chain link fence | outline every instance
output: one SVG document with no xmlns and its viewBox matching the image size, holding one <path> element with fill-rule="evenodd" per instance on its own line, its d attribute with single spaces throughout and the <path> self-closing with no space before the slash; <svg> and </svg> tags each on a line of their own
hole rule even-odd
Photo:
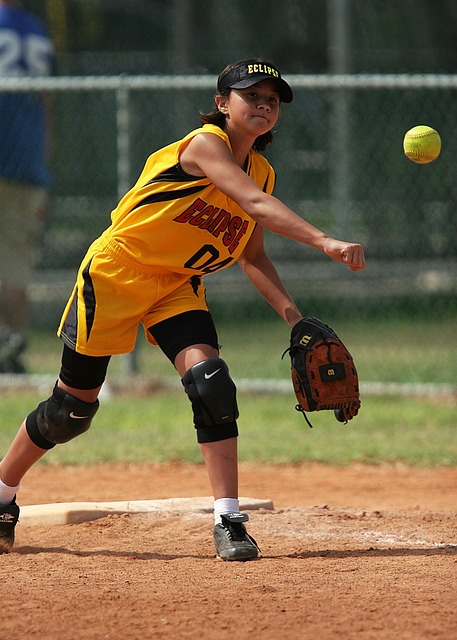
<svg viewBox="0 0 457 640">
<path fill-rule="evenodd" d="M 453 153 L 457 134 L 454 124 L 457 118 L 457 75 L 403 75 L 309 76 L 291 75 L 286 78 L 294 88 L 295 102 L 284 106 L 273 144 L 265 153 L 278 173 L 276 194 L 295 211 L 331 235 L 364 243 L 369 268 L 355 275 L 309 248 L 269 234 L 266 246 L 291 292 L 308 307 L 334 309 L 357 307 L 361 313 L 383 314 L 396 305 L 414 307 L 433 317 L 438 311 L 454 313 L 457 306 L 457 230 L 455 210 L 457 191 Z M 109 224 L 110 213 L 123 193 L 134 183 L 148 154 L 199 126 L 198 111 L 208 111 L 213 107 L 214 78 L 209 76 L 100 76 L 2 80 L 2 91 L 45 91 L 50 95 L 53 114 L 52 188 L 50 209 L 42 233 L 39 263 L 30 290 L 32 302 L 31 327 L 55 326 L 72 285 L 75 272 L 89 243 Z M 245 314 L 247 307 L 252 318 L 265 311 L 257 293 L 249 286 L 237 266 L 207 278 L 208 292 L 221 315 Z M 430 165 L 416 165 L 405 158 L 401 148 L 405 131 L 416 124 L 427 124 L 439 130 L 444 144 L 440 158 Z"/>
</svg>

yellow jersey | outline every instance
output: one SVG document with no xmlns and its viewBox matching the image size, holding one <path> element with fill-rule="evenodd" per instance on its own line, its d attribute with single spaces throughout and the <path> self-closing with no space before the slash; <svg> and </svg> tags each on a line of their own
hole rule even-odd
<svg viewBox="0 0 457 640">
<path fill-rule="evenodd" d="M 219 136 L 231 148 L 229 137 L 220 127 L 208 124 L 191 132 L 182 139 L 163 148 L 150 155 L 137 182 L 125 195 L 111 214 L 112 225 L 105 231 L 133 260 L 147 266 L 161 267 L 177 273 L 200 275 L 208 274 L 229 266 L 239 258 L 255 228 L 256 222 L 234 202 L 212 184 L 207 177 L 198 177 L 187 174 L 179 164 L 180 153 L 194 136 L 205 132 Z M 256 151 L 250 150 L 246 172 L 264 192 L 272 194 L 276 179 L 275 172 L 267 160 Z"/>
</svg>

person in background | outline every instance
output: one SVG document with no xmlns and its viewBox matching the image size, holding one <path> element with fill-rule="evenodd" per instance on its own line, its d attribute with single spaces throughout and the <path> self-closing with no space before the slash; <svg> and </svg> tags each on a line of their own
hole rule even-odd
<svg viewBox="0 0 457 640">
<path fill-rule="evenodd" d="M 0 373 L 21 373 L 25 371 L 21 356 L 26 346 L 24 335 L 28 318 L 28 286 L 31 279 L 37 256 L 39 230 L 46 210 L 50 176 L 47 164 L 49 153 L 49 116 L 46 96 L 38 92 L 5 92 L 0 92 L 0 365 Z M 54 72 L 54 54 L 53 45 L 44 24 L 26 10 L 16 0 L 0 0 L 0 78 L 47 76 Z"/>
</svg>

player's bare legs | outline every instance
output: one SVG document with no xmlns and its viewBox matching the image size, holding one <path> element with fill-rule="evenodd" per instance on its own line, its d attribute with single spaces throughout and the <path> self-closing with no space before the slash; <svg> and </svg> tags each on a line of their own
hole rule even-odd
<svg viewBox="0 0 457 640">
<path fill-rule="evenodd" d="M 197 344 L 187 347 L 179 352 L 175 358 L 174 365 L 180 376 L 183 377 L 187 370 L 196 364 L 206 359 L 219 357 L 219 353 L 217 349 L 206 344 Z"/>
<path fill-rule="evenodd" d="M 238 492 L 237 437 L 219 441 L 200 444 L 200 448 L 204 459 L 213 493 L 215 499 L 226 497 L 238 498 Z M 206 359 L 219 357 L 218 351 L 209 345 L 199 344 L 187 348 L 178 353 L 174 363 L 179 374 L 182 378 L 187 370 L 196 364 Z"/>
<path fill-rule="evenodd" d="M 15 535 L 15 528 L 19 518 L 20 510 L 16 502 L 16 495 L 21 481 L 26 472 L 50 449 L 40 447 L 32 438 L 27 428 L 31 426 L 28 422 L 29 418 L 36 416 L 39 407 L 31 413 L 21 426 L 0 465 L 0 554 L 9 552 L 13 546 Z M 47 402 L 56 402 L 55 398 L 58 391 L 61 395 L 65 391 L 69 396 L 64 393 L 64 397 L 73 397 L 73 406 L 78 402 L 84 402 L 86 406 L 92 409 L 91 415 L 83 416 L 91 420 L 98 406 L 97 399 L 101 387 L 82 391 L 69 386 L 59 380 L 57 385 L 61 389 L 54 388 L 52 397 Z M 66 433 L 65 429 L 57 432 L 59 436 Z M 90 424 L 85 421 L 84 425 L 87 429 Z M 68 440 L 62 439 L 55 442 L 64 442 Z M 96 403 L 96 408 L 92 407 L 92 403 Z M 79 430 L 75 435 L 84 432 Z"/>
<path fill-rule="evenodd" d="M 24 421 L 10 447 L 0 463 L 0 479 L 7 485 L 12 487 L 18 485 L 25 474 L 47 451 L 47 449 L 43 449 L 34 444 L 28 435 Z M 58 386 L 79 399 L 89 403 L 96 401 L 100 391 L 101 387 L 90 390 L 80 390 L 70 387 L 59 380 Z"/>
<path fill-rule="evenodd" d="M 255 541 L 247 532 L 243 523 L 248 520 L 247 514 L 239 513 L 238 488 L 237 436 L 216 441 L 200 443 L 200 448 L 204 459 L 214 498 L 214 508 L 215 524 L 213 533 L 217 556 L 224 560 L 239 561 L 251 560 L 257 558 L 259 550 Z M 211 358 L 218 358 L 219 354 L 217 349 L 205 344 L 198 344 L 187 348 L 178 353 L 174 363 L 179 374 L 183 378 L 188 370 L 195 365 Z"/>
<path fill-rule="evenodd" d="M 231 438 L 215 442 L 200 444 L 200 448 L 204 458 L 210 481 L 214 498 L 217 499 L 227 497 L 234 498 L 238 498 L 238 473 L 237 450 L 237 438 Z"/>
<path fill-rule="evenodd" d="M 29 469 L 46 453 L 47 449 L 41 449 L 32 442 L 26 430 L 24 421 L 19 430 L 15 438 L 11 444 L 0 465 L 0 480 L 4 482 L 7 486 L 13 487 L 19 484 L 22 478 Z"/>
</svg>

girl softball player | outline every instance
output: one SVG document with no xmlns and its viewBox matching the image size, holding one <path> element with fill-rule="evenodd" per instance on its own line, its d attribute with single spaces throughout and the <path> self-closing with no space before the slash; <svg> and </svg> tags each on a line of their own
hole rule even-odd
<svg viewBox="0 0 457 640">
<path fill-rule="evenodd" d="M 150 156 L 135 186 L 121 200 L 111 216 L 111 225 L 90 247 L 81 264 L 74 289 L 63 314 L 58 333 L 64 344 L 60 374 L 52 395 L 27 416 L 0 465 L 0 551 L 10 550 L 19 513 L 15 498 L 25 472 L 50 449 L 87 431 L 98 408 L 98 398 L 111 356 L 132 351 L 139 323 L 143 325 L 148 342 L 158 345 L 175 366 L 191 404 L 198 443 L 202 451 L 214 497 L 214 538 L 217 555 L 225 560 L 248 560 L 258 557 L 259 549 L 244 525 L 248 515 L 239 512 L 237 456 L 238 416 L 236 389 L 224 360 L 220 358 L 216 330 L 205 298 L 204 277 L 237 261 L 257 290 L 291 328 L 303 317 L 264 250 L 263 229 L 313 247 L 356 272 L 366 266 L 362 245 L 333 239 L 301 218 L 272 195 L 275 183 L 275 172 L 261 153 L 271 141 L 282 103 L 292 102 L 293 92 L 273 63 L 262 59 L 245 59 L 230 64 L 219 74 L 213 112 L 201 115 L 201 127 Z"/>
</svg>

